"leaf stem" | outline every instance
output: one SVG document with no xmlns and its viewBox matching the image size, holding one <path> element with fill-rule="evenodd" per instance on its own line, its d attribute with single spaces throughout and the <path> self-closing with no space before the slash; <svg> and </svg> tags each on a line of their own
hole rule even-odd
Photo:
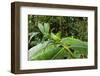
<svg viewBox="0 0 100 76">
<path fill-rule="evenodd" d="M 55 58 L 55 56 L 56 58 L 58 54 L 59 56 L 60 51 L 61 53 L 64 48 L 62 48 L 58 53 L 51 58 L 51 60 Z"/>
<path fill-rule="evenodd" d="M 70 50 L 69 48 L 64 45 L 63 46 L 70 54 L 73 58 L 75 58 L 73 54 Z"/>
</svg>

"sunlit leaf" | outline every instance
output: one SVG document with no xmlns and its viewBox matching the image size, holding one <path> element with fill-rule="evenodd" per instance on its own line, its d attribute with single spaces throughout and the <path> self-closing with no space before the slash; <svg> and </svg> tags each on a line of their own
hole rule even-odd
<svg viewBox="0 0 100 76">
<path fill-rule="evenodd" d="M 51 38 L 56 41 L 60 40 L 59 36 L 58 38 L 54 33 L 51 33 Z"/>
<path fill-rule="evenodd" d="M 61 37 L 61 32 L 59 32 L 61 31 L 57 32 L 56 36 L 60 39 Z"/>
</svg>

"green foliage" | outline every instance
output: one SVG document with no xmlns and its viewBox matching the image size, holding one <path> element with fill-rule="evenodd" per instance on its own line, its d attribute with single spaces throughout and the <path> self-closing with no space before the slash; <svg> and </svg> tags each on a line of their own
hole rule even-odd
<svg viewBox="0 0 100 76">
<path fill-rule="evenodd" d="M 33 33 L 29 33 L 29 37 L 30 35 L 29 40 L 29 44 L 30 42 L 34 36 L 35 36 L 39 33 L 37 32 L 31 32 Z"/>
<path fill-rule="evenodd" d="M 44 26 L 40 23 L 39 22 L 38 26 L 40 30 L 44 35 L 45 33 L 45 31 Z"/>
<path fill-rule="evenodd" d="M 51 33 L 51 38 L 56 41 L 59 41 L 60 39 L 60 37 L 59 36 L 54 34 L 55 33 Z"/>
<path fill-rule="evenodd" d="M 85 17 L 70 17 L 60 16 L 62 17 L 58 16 L 36 16 L 31 15 L 27 16 L 29 17 L 28 21 L 29 25 L 29 45 L 28 43 L 29 47 L 29 60 L 42 60 L 59 59 L 72 59 L 83 58 L 87 58 L 88 51 L 86 50 L 88 50 L 87 39 L 87 18 Z M 30 26 L 32 27 L 33 25 L 34 29 L 30 28 Z"/>
<path fill-rule="evenodd" d="M 52 44 L 52 45 L 47 46 L 47 47 L 42 49 L 41 51 L 36 54 L 37 55 L 32 56 L 32 60 L 45 60 L 52 59 L 53 55 L 54 56 L 58 51 L 59 53 L 60 47 L 54 47 L 56 46 Z"/>
<path fill-rule="evenodd" d="M 50 33 L 49 32 L 50 27 L 48 23 L 44 23 L 44 29 L 46 34 Z"/>
</svg>

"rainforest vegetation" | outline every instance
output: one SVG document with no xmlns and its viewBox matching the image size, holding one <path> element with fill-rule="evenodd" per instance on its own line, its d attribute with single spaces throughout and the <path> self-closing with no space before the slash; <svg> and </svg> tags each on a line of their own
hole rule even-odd
<svg viewBox="0 0 100 76">
<path fill-rule="evenodd" d="M 46 60 L 63 59 L 74 59 L 87 58 L 88 52 L 88 42 L 87 44 L 88 40 L 88 18 L 86 17 L 82 17 L 60 16 L 50 16 L 34 15 L 28 15 L 28 52 L 29 60 Z"/>
</svg>

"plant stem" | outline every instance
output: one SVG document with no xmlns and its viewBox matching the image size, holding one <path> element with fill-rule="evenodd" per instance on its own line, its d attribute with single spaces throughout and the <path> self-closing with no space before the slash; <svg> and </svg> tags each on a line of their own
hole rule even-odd
<svg viewBox="0 0 100 76">
<path fill-rule="evenodd" d="M 59 55 L 60 51 L 61 53 L 64 48 L 62 48 L 58 53 L 51 58 L 52 59 L 53 59 L 58 56 L 56 55 Z"/>
<path fill-rule="evenodd" d="M 75 58 L 73 54 L 70 50 L 69 48 L 64 45 L 63 46 L 70 54 L 73 58 Z"/>
</svg>

